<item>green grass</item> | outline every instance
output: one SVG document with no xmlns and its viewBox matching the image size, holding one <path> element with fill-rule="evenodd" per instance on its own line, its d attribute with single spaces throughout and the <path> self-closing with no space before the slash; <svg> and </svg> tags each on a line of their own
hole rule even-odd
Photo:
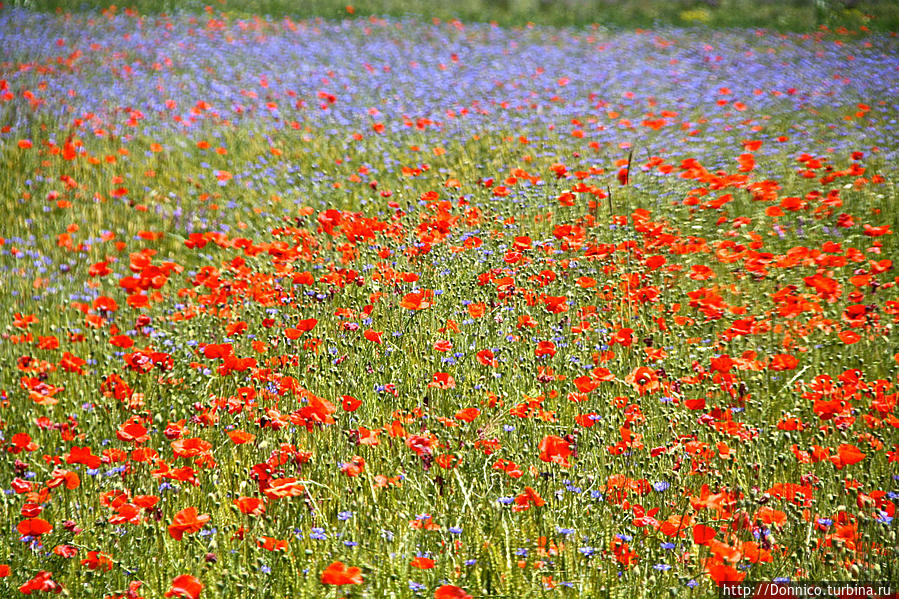
<svg viewBox="0 0 899 599">
<path fill-rule="evenodd" d="M 427 263 L 398 258 L 395 269 L 421 272 L 420 287 L 446 289 L 435 309 L 412 317 L 388 299 L 373 311 L 377 329 L 406 333 L 373 355 L 360 339 L 341 334 L 337 321 L 315 304 L 298 304 L 297 313 L 320 318 L 316 332 L 342 355 L 356 356 L 335 369 L 330 353 L 299 352 L 299 363 L 281 370 L 317 394 L 332 399 L 349 392 L 364 403 L 353 420 L 372 428 L 388 424 L 392 411 L 424 407 L 430 415 L 450 416 L 463 407 L 479 406 L 484 412 L 478 423 L 438 432 L 447 449 L 465 456 L 458 469 L 423 471 L 403 443 L 385 439 L 378 449 L 353 446 L 338 426 L 307 433 L 301 429 L 264 432 L 253 446 L 229 447 L 221 426 L 253 426 L 242 416 L 223 415 L 219 427 L 193 431 L 214 443 L 217 469 L 201 473 L 202 481 L 162 500 L 165 519 L 141 525 L 122 546 L 114 527 L 101 525 L 110 511 L 98 505 L 98 491 L 122 486 L 115 478 L 84 486 L 50 505 L 43 516 L 55 522 L 73 518 L 86 529 L 76 540 L 79 548 L 103 548 L 122 561 L 102 577 L 79 568 L 76 560 L 45 559 L 14 551 L 26 570 L 51 568 L 57 580 L 80 584 L 85 597 L 126 586 L 131 570 L 146 582 L 148 597 L 161 596 L 174 572 L 193 572 L 215 596 L 320 596 L 317 575 L 335 554 L 365 570 L 365 596 L 385 596 L 422 577 L 406 565 L 415 552 L 428 551 L 442 558 L 430 579 L 454 579 L 457 566 L 469 591 L 482 596 L 511 596 L 539 586 L 539 574 L 575 584 L 572 593 L 597 597 L 614 588 L 613 596 L 658 596 L 684 584 L 674 575 L 650 571 L 649 566 L 666 555 L 647 554 L 619 580 L 616 566 L 590 560 L 577 553 L 578 539 L 571 537 L 552 565 L 535 571 L 532 556 L 524 569 L 514 566 L 517 547 L 534 548 L 535 537 L 559 538 L 556 529 L 573 527 L 604 549 L 624 523 L 620 507 L 602 502 L 587 503 L 569 492 L 548 511 L 536 509 L 516 516 L 494 504 L 497 496 L 517 494 L 521 487 L 490 468 L 498 455 L 527 466 L 542 435 L 569 433 L 570 427 L 510 416 L 505 410 L 485 408 L 485 390 L 505 400 L 507 408 L 527 397 L 560 391 L 559 399 L 545 401 L 561 423 L 571 423 L 581 407 L 564 399 L 568 384 L 536 380 L 538 359 L 514 345 L 503 351 L 502 379 L 494 379 L 470 357 L 456 371 L 457 391 L 423 389 L 431 373 L 443 368 L 430 346 L 442 336 L 435 331 L 449 317 L 464 320 L 457 308 L 463 300 L 491 302 L 491 294 L 471 283 L 482 268 L 437 246 Z M 234 250 L 185 251 L 179 229 L 202 216 L 216 223 L 246 222 L 245 235 L 259 243 L 269 230 L 292 221 L 298 205 L 358 207 L 356 190 L 329 190 L 328 181 L 345 181 L 358 164 L 335 165 L 322 184 L 285 190 L 277 185 L 241 194 L 236 210 L 213 211 L 196 194 L 218 194 L 216 186 L 188 182 L 193 151 L 176 159 L 171 151 L 132 161 L 120 173 L 129 180 L 140 180 L 147 167 L 166 174 L 150 182 L 153 197 L 179 196 L 185 217 L 173 217 L 171 203 L 153 202 L 160 214 L 136 212 L 120 202 L 95 202 L 75 192 L 72 209 L 55 209 L 29 226 L 40 191 L 30 201 L 7 203 L 8 229 L 37 231 L 39 252 L 57 262 L 75 260 L 77 273 L 112 253 L 122 259 L 142 245 L 131 238 L 142 230 L 170 231 L 150 247 L 189 270 L 233 259 Z M 570 474 L 536 463 L 551 478 L 525 479 L 548 499 L 563 477 L 586 490 L 601 489 L 609 474 L 671 477 L 694 490 L 726 481 L 754 498 L 757 486 L 795 479 L 795 465 L 783 452 L 792 442 L 811 443 L 818 435 L 768 432 L 766 444 L 736 444 L 740 462 L 717 462 L 713 473 L 680 479 L 670 458 L 610 456 L 604 447 L 616 441 L 623 414 L 608 407 L 611 396 L 631 394 L 619 381 L 587 406 L 605 417 L 580 435 L 577 470 Z M 309 481 L 310 501 L 280 500 L 258 521 L 234 513 L 229 497 L 254 493 L 246 470 L 279 444 L 291 443 L 316 455 L 301 477 Z M 72 351 L 99 360 L 86 377 L 67 376 L 62 402 L 40 412 L 58 422 L 87 400 L 99 408 L 79 415 L 91 443 L 115 430 L 127 413 L 97 393 L 103 374 L 120 370 L 104 346 L 104 333 L 91 331 Z M 145 393 L 146 412 L 155 428 L 191 415 L 193 402 L 233 395 L 240 379 L 200 376 L 180 358 L 166 377 L 185 380 L 169 390 L 144 376 L 123 373 L 128 383 Z M 462 143 L 429 163 L 468 184 L 504 165 L 517 164 L 544 173 L 548 163 L 521 162 L 530 149 L 492 138 Z M 799 378 L 860 366 L 869 378 L 890 377 L 895 367 L 875 357 L 884 340 L 871 337 L 848 356 L 824 332 L 812 331 L 800 343 L 807 348 Z M 33 334 L 65 336 L 82 318 L 66 304 L 78 281 L 56 283 L 38 304 L 9 297 L 12 290 L 22 298 L 34 293 L 31 276 L 7 279 L 6 312 L 32 310 L 40 320 Z M 802 415 L 807 411 L 792 386 L 794 372 L 779 378 L 764 370 L 743 377 L 752 397 L 741 420 L 772 427 L 785 410 Z M 671 190 L 666 183 L 614 190 L 613 212 L 626 215 L 639 207 L 652 208 L 654 219 L 705 234 L 714 230 L 714 213 L 693 213 L 656 201 L 656 191 Z M 727 326 L 700 318 L 695 325 L 652 334 L 657 345 L 669 347 L 670 377 L 690 376 L 689 363 L 716 352 L 716 344 L 684 345 L 684 337 L 715 339 Z M 86 190 L 105 187 L 101 168 L 52 162 L 50 167 L 7 150 L 4 189 L 21 190 L 23 177 L 42 171 L 50 182 L 65 172 L 82 182 Z M 805 527 L 793 525 L 777 537 L 793 551 L 756 577 L 786 575 L 800 562 L 811 579 L 839 578 L 830 561 L 818 559 Z M 379 140 L 337 147 L 328 137 L 311 131 L 309 143 L 282 156 L 279 166 L 298 165 L 303 171 L 347 153 L 362 156 L 381 151 Z M 643 401 L 646 423 L 639 428 L 648 448 L 697 429 L 692 419 L 681 418 L 683 408 Z M 206 315 L 176 326 L 164 324 L 172 304 L 163 302 L 147 312 L 178 348 L 187 340 L 209 341 L 221 337 L 221 319 Z M 190 536 L 179 544 L 164 531 L 173 512 L 195 504 L 219 531 L 210 543 Z M 596 275 L 605 263 L 627 272 L 642 270 L 636 257 L 623 255 L 599 264 L 581 261 L 546 292 L 569 295 L 575 306 L 596 301 L 570 285 L 575 276 Z M 83 225 L 76 239 L 96 235 L 98 228 L 116 231 L 129 247 L 118 254 L 102 243 L 74 256 L 51 243 L 71 222 Z M 242 523 L 253 533 L 289 539 L 295 526 L 305 533 L 285 556 L 227 542 Z M 356 454 L 364 457 L 368 474 L 406 475 L 401 490 L 372 490 L 370 475 L 348 480 L 334 466 Z M 457 348 L 484 347 L 499 336 L 495 309 L 451 338 Z M 601 316 L 615 328 L 627 324 L 640 332 L 654 329 L 654 313 L 614 301 Z M 753 302 L 788 283 L 778 274 L 727 296 L 729 302 L 765 311 Z M 221 164 L 236 171 L 249 169 L 269 146 L 243 140 Z M 550 228 L 533 220 L 543 209 L 517 213 L 515 227 L 489 226 L 516 235 L 547 239 Z M 18 397 L 2 414 L 8 431 L 29 430 L 33 417 Z M 645 277 L 660 288 L 666 304 L 683 297 L 684 279 L 656 273 Z M 379 175 L 381 187 L 407 188 L 409 198 L 434 188 L 433 178 L 408 180 Z M 853 499 L 831 486 L 816 499 L 815 511 L 827 515 Z M 875 484 L 891 471 L 880 452 L 855 477 L 865 485 Z M 535 313 L 547 332 L 572 314 L 542 317 L 519 298 L 504 304 L 510 315 Z M 157 492 L 148 467 L 137 465 L 126 483 L 134 494 Z M 361 308 L 370 292 L 391 290 L 376 284 L 341 292 L 340 305 Z M 734 356 L 746 349 L 778 352 L 778 336 L 764 336 L 749 343 L 734 342 L 727 350 Z M 231 301 L 235 315 L 257 327 L 266 312 L 253 302 Z M 643 362 L 638 348 L 621 351 L 611 367 L 622 376 Z M 440 532 L 420 534 L 408 527 L 417 513 L 439 514 Z M 888 215 L 894 198 L 862 189 L 857 200 Z M 476 449 L 478 439 L 502 438 L 503 449 L 491 458 Z M 578 211 L 549 205 L 553 223 L 573 222 Z M 630 229 L 600 236 L 603 244 L 639 240 Z M 445 530 L 455 524 L 465 528 L 463 549 L 445 552 L 456 537 Z M 24 348 L 5 343 L 0 355 L 5 365 L 15 363 Z M 395 382 L 400 400 L 374 394 L 373 385 Z M 266 254 L 246 260 L 253 272 L 272 272 Z M 6 522 L 16 521 L 17 496 L 2 498 Z M 826 461 L 805 470 L 833 482 L 832 466 Z M 61 449 L 51 433 L 36 436 L 46 453 Z M 767 251 L 783 253 L 793 244 L 765 237 Z M 684 498 L 673 495 L 662 504 L 674 514 L 685 508 Z M 308 540 L 313 526 L 329 526 L 329 541 Z M 756 206 L 742 200 L 732 208 L 759 221 Z M 120 299 L 115 279 L 105 279 L 98 291 Z M 17 389 L 17 374 L 6 368 L 0 387 Z M 394 156 L 404 164 L 417 163 L 419 155 L 398 149 Z M 738 271 L 715 267 L 723 280 L 746 280 Z M 444 276 L 430 263 L 454 263 L 454 279 Z M 375 248 L 362 249 L 357 263 L 376 263 Z M 518 274 L 523 281 L 547 266 L 538 261 Z M 542 145 L 563 155 L 564 139 L 554 137 Z M 258 139 L 249 131 L 233 130 L 225 140 Z M 735 441 L 714 432 L 701 434 L 708 443 Z M 701 550 L 685 568 L 699 578 Z M 254 355 L 247 340 L 237 340 L 237 355 Z M 573 378 L 579 371 L 553 361 L 558 373 Z M 587 346 L 569 350 L 588 362 L 592 353 Z M 355 513 L 353 522 L 342 523 L 335 518 L 341 510 Z M 487 220 L 514 216 L 499 205 Z M 879 528 L 871 528 L 872 541 L 889 544 Z M 34 358 L 54 360 L 54 352 L 31 351 Z M 395 533 L 391 543 L 377 541 L 383 529 Z M 91 152 L 99 156 L 116 148 L 91 145 Z M 867 573 L 884 578 L 885 561 Z M 362 541 L 356 550 L 341 546 L 345 539 Z M 882 253 L 893 256 L 895 245 L 890 236 Z M 837 318 L 841 305 L 828 306 L 825 315 Z M 787 186 L 789 193 L 803 193 L 801 181 Z M 217 563 L 203 565 L 203 554 L 216 554 Z M 141 156 L 141 143 L 131 143 L 132 156 Z M 514 437 L 501 431 L 504 424 L 516 426 Z M 285 197 L 277 206 L 269 202 L 273 193 Z M 416 142 L 427 148 L 433 141 L 422 135 Z M 550 182 L 550 196 L 564 188 Z M 405 220 L 411 227 L 417 220 L 414 211 Z M 259 576 L 262 565 L 276 574 Z M 169 294 L 186 282 L 171 282 Z M 309 576 L 291 575 L 308 567 Z M 710 592 L 704 583 L 695 595 Z M 609 222 L 603 205 L 600 221 Z M 179 139 L 161 140 L 176 147 Z"/>
<path fill-rule="evenodd" d="M 664 2 L 653 0 L 464 0 L 443 3 L 430 0 L 361 0 L 355 3 L 332 0 L 218 0 L 208 3 L 197 0 L 129 0 L 125 2 L 106 0 L 13 0 L 7 4 L 38 10 L 61 11 L 102 10 L 114 5 L 122 9 L 131 8 L 143 14 L 187 10 L 202 10 L 206 5 L 238 15 L 268 15 L 274 17 L 288 16 L 299 19 L 383 16 L 449 20 L 458 18 L 464 22 L 495 22 L 500 25 L 521 27 L 530 24 L 567 27 L 645 28 L 663 26 L 761 28 L 788 31 L 808 31 L 824 26 L 858 31 L 862 28 L 878 31 L 899 31 L 899 4 L 894 0 L 863 0 L 855 2 L 843 2 L 839 0 L 759 0 L 720 0 L 709 2 L 698 0 L 672 0 Z M 351 15 L 346 7 L 352 7 Z"/>
</svg>

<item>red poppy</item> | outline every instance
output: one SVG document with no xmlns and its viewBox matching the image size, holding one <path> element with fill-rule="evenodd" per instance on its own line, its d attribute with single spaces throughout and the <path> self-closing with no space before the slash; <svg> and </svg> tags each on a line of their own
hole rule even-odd
<svg viewBox="0 0 899 599">
<path fill-rule="evenodd" d="M 198 515 L 197 508 L 191 506 L 182 510 L 175 515 L 171 524 L 168 528 L 168 532 L 172 538 L 180 541 L 185 533 L 193 533 L 201 530 L 206 523 L 210 520 L 209 514 Z"/>
<path fill-rule="evenodd" d="M 794 370 L 798 364 L 798 359 L 789 354 L 777 354 L 772 356 L 769 369 L 776 371 Z"/>
<path fill-rule="evenodd" d="M 57 545 L 53 550 L 54 554 L 64 558 L 69 559 L 77 555 L 78 550 L 76 547 L 69 545 Z"/>
<path fill-rule="evenodd" d="M 633 338 L 634 331 L 630 328 L 622 328 L 613 335 L 610 341 L 609 345 L 615 345 L 616 343 L 626 347 L 631 345 L 633 342 L 634 336 Z"/>
<path fill-rule="evenodd" d="M 160 497 L 153 495 L 138 495 L 133 498 L 132 502 L 137 506 L 144 509 L 151 509 L 160 501 Z"/>
<path fill-rule="evenodd" d="M 362 402 L 351 396 L 347 395 L 343 395 L 341 398 L 341 403 L 343 410 L 348 412 L 352 412 L 359 408 Z"/>
<path fill-rule="evenodd" d="M 539 357 L 546 356 L 553 357 L 556 353 L 556 348 L 555 344 L 551 341 L 540 341 L 535 349 L 535 356 L 539 358 Z"/>
<path fill-rule="evenodd" d="M 700 524 L 695 524 L 692 529 L 693 537 L 695 543 L 701 545 L 705 544 L 716 536 L 716 529 Z"/>
<path fill-rule="evenodd" d="M 286 551 L 288 546 L 287 540 L 280 540 L 272 537 L 262 536 L 257 541 L 257 546 L 269 551 Z"/>
<path fill-rule="evenodd" d="M 134 345 L 134 342 L 132 338 L 126 335 L 115 335 L 117 336 L 111 337 L 109 341 L 111 345 L 124 349 L 128 349 Z"/>
<path fill-rule="evenodd" d="M 123 441 L 131 442 L 137 444 L 143 443 L 149 440 L 148 431 L 141 423 L 139 417 L 132 417 L 118 428 L 116 434 L 117 438 Z"/>
<path fill-rule="evenodd" d="M 233 443 L 238 445 L 242 444 L 251 443 L 257 438 L 254 434 L 241 430 L 234 430 L 227 433 L 229 437 Z"/>
<path fill-rule="evenodd" d="M 453 346 L 449 340 L 437 340 L 433 345 L 433 349 L 436 351 L 445 352 L 451 350 Z"/>
<path fill-rule="evenodd" d="M 432 380 L 428 385 L 428 387 L 442 389 L 454 389 L 456 384 L 453 377 L 447 373 L 439 372 L 433 375 Z"/>
<path fill-rule="evenodd" d="M 184 574 L 177 577 L 172 581 L 170 590 L 165 593 L 165 598 L 172 598 L 177 597 L 191 599 L 198 599 L 204 586 L 199 579 L 191 575 Z"/>
<path fill-rule="evenodd" d="M 472 599 L 472 596 L 468 594 L 460 587 L 452 585 L 442 585 L 435 590 L 434 595 L 434 599 Z"/>
<path fill-rule="evenodd" d="M 321 584 L 340 586 L 354 584 L 362 584 L 363 580 L 360 568 L 356 567 L 347 568 L 343 562 L 336 561 L 331 564 L 322 572 L 321 579 Z"/>
<path fill-rule="evenodd" d="M 415 311 L 427 309 L 433 305 L 433 291 L 427 290 L 423 290 L 423 291 L 408 293 L 403 298 L 400 305 L 404 308 Z"/>
<path fill-rule="evenodd" d="M 418 556 L 411 560 L 410 565 L 415 568 L 420 569 L 430 569 L 435 567 L 436 562 L 432 559 L 424 557 Z"/>
<path fill-rule="evenodd" d="M 45 592 L 53 592 L 58 594 L 62 592 L 62 586 L 58 583 L 52 580 L 52 573 L 47 571 L 41 571 L 36 575 L 17 589 L 23 594 L 29 595 L 36 591 Z"/>
<path fill-rule="evenodd" d="M 478 352 L 476 355 L 478 362 L 485 366 L 495 367 L 499 366 L 495 358 L 494 351 L 487 349 Z"/>
<path fill-rule="evenodd" d="M 542 439 L 539 445 L 540 454 L 539 459 L 545 462 L 557 463 L 566 468 L 571 467 L 568 459 L 572 454 L 569 442 L 561 437 L 549 435 Z"/>
<path fill-rule="evenodd" d="M 212 449 L 212 443 L 199 438 L 188 438 L 186 439 L 179 439 L 171 443 L 175 456 L 181 458 L 186 458 L 195 457 L 208 452 Z"/>
<path fill-rule="evenodd" d="M 283 478 L 272 479 L 269 483 L 268 487 L 263 491 L 267 498 L 274 499 L 288 497 L 295 497 L 305 494 L 305 487 L 298 482 L 296 478 L 291 477 Z"/>
<path fill-rule="evenodd" d="M 455 414 L 455 418 L 467 422 L 471 422 L 479 416 L 480 412 L 478 408 L 471 407 L 460 410 Z"/>
<path fill-rule="evenodd" d="M 318 320 L 314 318 L 310 318 L 308 319 L 302 319 L 298 321 L 297 325 L 297 329 L 303 332 L 307 332 L 312 330 L 317 324 Z"/>
<path fill-rule="evenodd" d="M 233 504 L 243 513 L 249 515 L 257 516 L 262 515 L 265 511 L 265 505 L 262 499 L 254 497 L 244 496 L 234 499 Z"/>
<path fill-rule="evenodd" d="M 97 551 L 90 551 L 85 559 L 81 560 L 81 564 L 92 570 L 101 570 L 110 571 L 113 567 L 113 561 L 109 556 Z"/>
<path fill-rule="evenodd" d="M 520 329 L 524 327 L 534 328 L 538 326 L 537 321 L 533 319 L 530 315 L 523 315 L 519 317 L 517 323 L 517 328 Z"/>
<path fill-rule="evenodd" d="M 435 460 L 438 465 L 439 466 L 444 469 L 450 469 L 455 467 L 459 465 L 460 461 L 459 457 L 453 454 L 443 454 L 438 456 Z"/>
<path fill-rule="evenodd" d="M 865 236 L 876 237 L 891 234 L 890 225 L 877 226 L 873 226 L 869 224 L 864 224 L 863 228 Z"/>
<path fill-rule="evenodd" d="M 842 464 L 840 467 L 857 463 L 863 460 L 866 456 L 866 454 L 860 451 L 859 448 L 854 445 L 846 444 L 841 444 L 838 449 L 838 453 L 839 459 Z"/>
<path fill-rule="evenodd" d="M 522 493 L 515 497 L 514 502 L 513 511 L 518 512 L 528 510 L 532 505 L 535 507 L 542 507 L 545 503 L 541 496 L 530 486 L 526 486 Z"/>
<path fill-rule="evenodd" d="M 857 333 L 853 331 L 843 331 L 838 334 L 838 336 L 843 343 L 847 345 L 856 343 L 861 340 L 861 336 Z"/>
<path fill-rule="evenodd" d="M 363 472 L 365 468 L 365 460 L 360 456 L 353 456 L 349 462 L 341 464 L 340 468 L 342 472 L 348 476 L 353 477 L 357 476 Z"/>
<path fill-rule="evenodd" d="M 578 376 L 574 379 L 574 383 L 579 392 L 587 394 L 596 389 L 599 385 L 600 381 L 590 376 Z"/>
<path fill-rule="evenodd" d="M 636 368 L 625 377 L 625 382 L 632 386 L 635 391 L 640 395 L 650 394 L 658 391 L 661 387 L 658 376 L 655 371 L 645 366 L 641 366 Z"/>
<path fill-rule="evenodd" d="M 41 518 L 29 518 L 20 522 L 17 527 L 18 532 L 23 536 L 29 536 L 36 537 L 51 532 L 53 529 L 49 522 Z"/>
<path fill-rule="evenodd" d="M 706 404 L 705 398 L 695 398 L 693 399 L 689 399 L 684 401 L 684 406 L 691 410 L 701 410 L 705 408 Z"/>
<path fill-rule="evenodd" d="M 706 571 L 714 582 L 720 586 L 727 582 L 740 582 L 746 577 L 746 573 L 738 570 L 733 566 L 725 563 L 719 558 L 715 557 L 706 561 Z"/>
</svg>

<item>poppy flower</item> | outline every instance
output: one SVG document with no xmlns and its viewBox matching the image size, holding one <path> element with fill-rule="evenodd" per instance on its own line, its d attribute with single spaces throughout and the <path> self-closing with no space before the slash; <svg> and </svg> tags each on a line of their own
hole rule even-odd
<svg viewBox="0 0 899 599">
<path fill-rule="evenodd" d="M 535 507 L 542 507 L 545 503 L 541 496 L 530 486 L 526 486 L 522 493 L 515 497 L 514 502 L 513 511 L 517 512 L 528 510 L 532 505 Z"/>
<path fill-rule="evenodd" d="M 434 595 L 434 599 L 472 599 L 472 596 L 467 593 L 460 587 L 453 585 L 442 585 L 435 590 Z"/>
<path fill-rule="evenodd" d="M 483 316 L 486 312 L 486 304 L 482 302 L 472 303 L 467 306 L 467 310 L 472 318 L 479 318 Z"/>
<path fill-rule="evenodd" d="M 242 430 L 234 430 L 227 433 L 232 442 L 237 445 L 251 443 L 256 439 L 256 435 Z"/>
<path fill-rule="evenodd" d="M 784 526 L 788 520 L 785 512 L 765 506 L 763 506 L 756 512 L 755 519 L 760 521 L 767 525 L 771 525 Z"/>
<path fill-rule="evenodd" d="M 636 368 L 625 377 L 625 381 L 641 396 L 659 391 L 661 387 L 659 379 L 655 371 L 645 366 L 641 366 Z"/>
<path fill-rule="evenodd" d="M 154 507 L 160 500 L 160 496 L 150 495 L 138 495 L 133 498 L 133 503 L 139 507 L 146 509 L 150 509 Z"/>
<path fill-rule="evenodd" d="M 134 340 L 130 337 L 126 335 L 117 335 L 109 339 L 110 344 L 114 346 L 118 347 L 122 349 L 128 349 L 134 345 Z"/>
<path fill-rule="evenodd" d="M 837 335 L 844 344 L 848 345 L 856 343 L 861 340 L 861 336 L 857 333 L 853 331 L 842 331 Z"/>
<path fill-rule="evenodd" d="M 170 590 L 165 593 L 165 598 L 175 598 L 198 599 L 204 586 L 199 579 L 191 575 L 184 574 L 176 577 L 172 581 Z"/>
<path fill-rule="evenodd" d="M 517 328 L 520 329 L 526 327 L 530 328 L 534 328 L 538 326 L 538 322 L 529 315 L 521 315 L 518 319 L 517 324 Z"/>
<path fill-rule="evenodd" d="M 799 362 L 797 358 L 789 354 L 777 354 L 772 357 L 769 366 L 769 370 L 780 371 L 794 370 Z"/>
<path fill-rule="evenodd" d="M 242 513 L 254 516 L 261 516 L 265 511 L 265 505 L 262 499 L 254 497 L 243 496 L 233 500 L 233 503 Z"/>
<path fill-rule="evenodd" d="M 553 357 L 556 353 L 556 348 L 555 344 L 551 341 L 539 341 L 534 353 L 537 358 L 545 356 Z"/>
<path fill-rule="evenodd" d="M 418 516 L 415 520 L 410 521 L 410 526 L 415 529 L 431 531 L 440 530 L 441 526 L 435 523 L 430 515 Z"/>
<path fill-rule="evenodd" d="M 453 389 L 456 385 L 454 378 L 447 373 L 438 372 L 433 375 L 432 380 L 427 386 L 431 388 L 446 389 Z"/>
<path fill-rule="evenodd" d="M 68 559 L 70 559 L 78 555 L 78 548 L 71 545 L 58 545 L 53 548 L 53 554 Z"/>
<path fill-rule="evenodd" d="M 409 310 L 418 311 L 430 308 L 433 304 L 433 291 L 427 290 L 409 293 L 404 296 L 400 304 L 400 306 Z"/>
<path fill-rule="evenodd" d="M 458 411 L 454 416 L 456 419 L 461 420 L 467 422 L 471 422 L 479 416 L 480 412 L 479 408 L 470 407 Z"/>
<path fill-rule="evenodd" d="M 85 559 L 81 560 L 81 564 L 92 570 L 102 570 L 109 571 L 113 568 L 114 564 L 112 560 L 109 556 L 97 551 L 90 551 Z"/>
<path fill-rule="evenodd" d="M 430 455 L 432 452 L 432 448 L 433 442 L 431 438 L 419 435 L 412 435 L 406 439 L 406 445 L 416 453 L 416 455 L 421 456 Z"/>
<path fill-rule="evenodd" d="M 340 468 L 342 472 L 348 476 L 353 477 L 357 476 L 363 472 L 365 468 L 365 460 L 360 456 L 353 456 L 349 462 L 341 464 Z"/>
<path fill-rule="evenodd" d="M 52 573 L 47 571 L 41 571 L 36 575 L 17 589 L 23 594 L 29 595 L 36 591 L 43 592 L 53 592 L 58 594 L 62 592 L 62 586 L 57 582 L 52 580 Z"/>
<path fill-rule="evenodd" d="M 355 584 L 362 584 L 363 580 L 360 567 L 351 567 L 347 568 L 343 562 L 335 561 L 324 570 L 321 575 L 321 583 L 328 585 L 335 585 L 339 586 Z"/>
<path fill-rule="evenodd" d="M 543 438 L 539 445 L 539 459 L 542 461 L 556 463 L 566 468 L 571 467 L 568 459 L 572 454 L 569 442 L 561 437 L 549 435 Z"/>
<path fill-rule="evenodd" d="M 622 328 L 615 333 L 610 340 L 609 345 L 619 344 L 625 347 L 629 346 L 633 343 L 634 337 L 634 331 L 630 328 Z"/>
<path fill-rule="evenodd" d="M 141 423 L 139 418 L 133 417 L 120 426 L 116 433 L 117 438 L 123 441 L 131 442 L 137 444 L 143 443 L 149 440 L 148 431 Z"/>
<path fill-rule="evenodd" d="M 35 451 L 39 448 L 38 444 L 34 442 L 28 433 L 15 433 L 10 440 L 11 445 L 7 447 L 7 451 L 13 454 L 18 454 L 24 451 L 31 452 Z"/>
<path fill-rule="evenodd" d="M 701 410 L 705 408 L 706 404 L 705 398 L 695 398 L 693 399 L 688 399 L 684 401 L 685 407 L 691 410 Z"/>
<path fill-rule="evenodd" d="M 206 523 L 210 520 L 209 514 L 198 515 L 196 507 L 191 506 L 182 510 L 175 515 L 171 524 L 168 528 L 169 535 L 176 540 L 180 541 L 185 533 L 193 533 L 201 530 Z"/>
<path fill-rule="evenodd" d="M 716 530 L 710 527 L 700 524 L 695 524 L 692 529 L 693 539 L 695 543 L 701 545 L 705 544 L 710 540 L 714 538 L 716 534 Z"/>
<path fill-rule="evenodd" d="M 179 439 L 171 443 L 174 453 L 176 457 L 185 458 L 195 457 L 208 452 L 212 449 L 212 443 L 199 438 L 188 438 L 186 439 Z"/>
<path fill-rule="evenodd" d="M 438 466 L 444 469 L 451 469 L 459 465 L 460 461 L 461 461 L 459 457 L 453 454 L 442 454 L 435 459 Z"/>
<path fill-rule="evenodd" d="M 257 546 L 268 551 L 286 551 L 288 546 L 287 540 L 280 540 L 272 537 L 262 536 L 257 541 Z"/>
<path fill-rule="evenodd" d="M 410 565 L 415 568 L 420 569 L 430 569 L 435 567 L 436 562 L 432 559 L 425 557 L 417 556 L 411 560 Z"/>
<path fill-rule="evenodd" d="M 497 359 L 496 361 L 494 351 L 487 349 L 477 352 L 476 357 L 479 363 L 485 366 L 496 367 L 498 366 Z"/>
<path fill-rule="evenodd" d="M 706 571 L 710 577 L 716 584 L 720 586 L 728 582 L 740 582 L 746 577 L 746 573 L 738 570 L 732 565 L 724 563 L 721 559 L 717 558 L 711 558 L 706 561 Z"/>
<path fill-rule="evenodd" d="M 38 537 L 44 534 L 51 532 L 53 528 L 48 521 L 38 517 L 34 518 L 29 518 L 22 521 L 17 525 L 18 532 L 23 536 L 27 536 Z"/>
<path fill-rule="evenodd" d="M 838 453 L 839 459 L 842 465 L 837 467 L 840 468 L 846 465 L 851 465 L 862 461 L 866 456 L 866 454 L 860 451 L 859 448 L 854 445 L 848 444 L 841 444 L 838 449 Z"/>
<path fill-rule="evenodd" d="M 354 397 L 348 395 L 344 395 L 340 397 L 341 401 L 341 405 L 344 411 L 348 412 L 352 412 L 356 410 L 361 406 L 362 402 Z"/>
<path fill-rule="evenodd" d="M 314 318 L 310 318 L 308 319 L 303 319 L 299 320 L 296 327 L 299 331 L 303 332 L 307 332 L 312 330 L 318 324 L 318 320 Z"/>
<path fill-rule="evenodd" d="M 268 498 L 272 499 L 301 496 L 305 493 L 305 487 L 297 481 L 297 479 L 292 477 L 272 479 L 263 492 Z"/>
<path fill-rule="evenodd" d="M 864 235 L 872 237 L 877 237 L 885 235 L 892 234 L 892 232 L 890 229 L 890 225 L 877 226 L 873 226 L 869 224 L 864 224 L 863 228 L 864 230 Z"/>
</svg>

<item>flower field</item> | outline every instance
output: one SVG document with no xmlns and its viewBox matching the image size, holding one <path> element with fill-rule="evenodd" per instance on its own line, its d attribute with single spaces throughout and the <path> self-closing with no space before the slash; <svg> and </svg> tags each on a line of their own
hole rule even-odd
<svg viewBox="0 0 899 599">
<path fill-rule="evenodd" d="M 252 597 L 713 597 L 727 580 L 898 581 L 896 503 L 899 492 L 899 274 L 896 270 L 899 42 L 895 34 L 825 26 L 800 34 L 758 30 L 560 28 L 348 15 L 335 19 L 246 16 L 217 6 L 193 13 L 144 14 L 122 9 L 75 13 L 0 8 L 0 382 L 0 594 L 122 599 Z"/>
</svg>

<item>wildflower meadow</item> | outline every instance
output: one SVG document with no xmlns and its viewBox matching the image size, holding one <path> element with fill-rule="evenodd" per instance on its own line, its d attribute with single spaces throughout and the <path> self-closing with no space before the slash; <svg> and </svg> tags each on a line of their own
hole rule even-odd
<svg viewBox="0 0 899 599">
<path fill-rule="evenodd" d="M 731 581 L 899 581 L 895 511 L 899 488 L 899 273 L 895 264 L 899 226 L 899 37 L 862 8 L 836 6 L 804 29 L 711 24 L 727 17 L 728 1 L 683 8 L 679 19 L 630 26 L 467 17 L 364 13 L 349 6 L 300 15 L 232 0 L 178 9 L 16 1 L 0 9 L 0 594 L 108 599 L 331 598 L 717 597 Z"/>
</svg>

